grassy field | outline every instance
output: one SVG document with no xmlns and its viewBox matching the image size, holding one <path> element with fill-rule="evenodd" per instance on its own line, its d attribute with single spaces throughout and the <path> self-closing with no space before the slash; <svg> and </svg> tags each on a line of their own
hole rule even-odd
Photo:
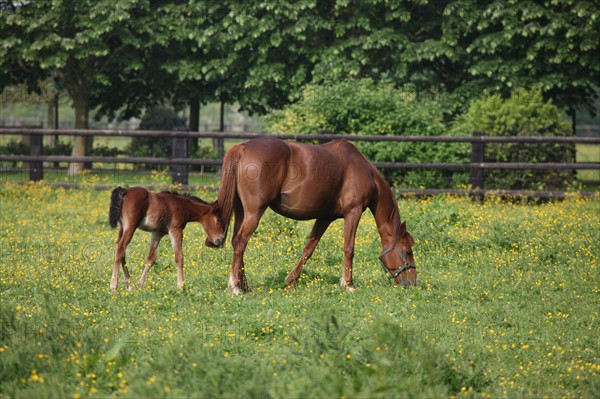
<svg viewBox="0 0 600 399">
<path fill-rule="evenodd" d="M 168 170 L 137 171 L 122 164 L 115 165 L 111 168 L 99 169 L 95 169 L 92 171 L 85 170 L 82 174 L 74 176 L 69 176 L 67 169 L 44 171 L 43 179 L 45 183 L 53 184 L 57 183 L 78 184 L 90 188 L 96 185 L 104 185 L 109 187 L 124 186 L 130 187 L 151 185 L 163 187 L 167 187 L 171 185 L 172 178 Z M 192 186 L 205 186 L 218 185 L 220 180 L 214 173 L 202 173 L 198 171 L 194 171 L 189 173 L 188 180 L 188 184 Z M 28 183 L 30 180 L 28 169 L 17 170 L 16 171 L 4 172 L 0 172 L 0 184 L 5 183 Z"/>
<path fill-rule="evenodd" d="M 411 289 L 395 288 L 385 280 L 377 260 L 381 248 L 372 216 L 365 212 L 358 234 L 355 261 L 355 293 L 344 293 L 338 287 L 342 261 L 342 223 L 332 225 L 306 268 L 296 291 L 284 291 L 284 278 L 298 258 L 311 224 L 284 219 L 270 212 L 265 215 L 246 252 L 247 276 L 254 293 L 234 298 L 226 288 L 232 254 L 231 244 L 219 250 L 203 247 L 204 235 L 199 225 L 188 225 L 184 242 L 186 291 L 176 291 L 176 274 L 168 239 L 161 243 L 158 260 L 144 288 L 126 292 L 122 283 L 116 292 L 109 289 L 115 234 L 107 225 L 109 191 L 55 189 L 38 185 L 0 185 L 1 222 L 0 265 L 1 340 L 0 345 L 0 396 L 7 397 L 328 397 L 593 397 L 600 391 L 599 252 L 600 199 L 574 199 L 538 205 L 490 200 L 481 206 L 461 197 L 400 201 L 401 213 L 417 241 L 415 252 L 420 285 Z M 137 232 L 128 252 L 128 266 L 136 280 L 141 273 L 149 239 L 148 233 Z M 195 193 L 206 199 L 214 199 L 214 193 Z"/>
<path fill-rule="evenodd" d="M 576 144 L 576 162 L 600 162 L 600 146 L 591 144 Z M 600 181 L 600 170 L 581 170 L 577 172 L 577 178 L 583 180 Z"/>
</svg>

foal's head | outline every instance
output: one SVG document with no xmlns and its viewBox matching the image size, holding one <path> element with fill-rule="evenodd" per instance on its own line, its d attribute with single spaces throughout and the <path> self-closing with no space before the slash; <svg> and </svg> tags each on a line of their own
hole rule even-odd
<svg viewBox="0 0 600 399">
<path fill-rule="evenodd" d="M 220 211 L 216 202 L 215 203 L 210 204 L 207 212 L 201 217 L 201 223 L 207 235 L 205 243 L 206 246 L 214 248 L 219 248 L 225 243 L 225 230 Z"/>
<path fill-rule="evenodd" d="M 417 284 L 417 277 L 416 268 L 413 256 L 412 248 L 415 243 L 414 239 L 406 229 L 406 222 L 402 222 L 399 229 L 396 242 L 394 246 L 383 251 L 380 259 L 383 266 L 394 280 L 398 284 L 405 286 L 413 286 Z"/>
</svg>

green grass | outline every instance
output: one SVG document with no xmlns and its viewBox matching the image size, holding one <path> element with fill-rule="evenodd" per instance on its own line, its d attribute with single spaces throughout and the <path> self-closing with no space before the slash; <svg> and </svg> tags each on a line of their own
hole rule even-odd
<svg viewBox="0 0 600 399">
<path fill-rule="evenodd" d="M 24 186 L 0 185 L 1 254 L 0 297 L 1 308 L 0 397 L 432 397 L 465 396 L 498 397 L 594 397 L 600 390 L 598 298 L 600 200 L 573 198 L 560 202 L 537 205 L 489 200 L 481 206 L 461 197 L 400 201 L 400 210 L 417 242 L 415 250 L 420 286 L 408 289 L 395 288 L 384 279 L 377 258 L 381 249 L 372 216 L 365 212 L 357 236 L 354 276 L 357 289 L 352 295 L 338 290 L 342 261 L 342 222 L 332 224 L 307 266 L 295 292 L 284 291 L 284 278 L 296 262 L 312 224 L 282 218 L 268 211 L 246 251 L 247 276 L 254 293 L 234 298 L 226 289 L 232 254 L 231 244 L 218 251 L 203 246 L 204 234 L 199 225 L 188 225 L 184 242 L 186 291 L 176 291 L 176 274 L 168 239 L 160 244 L 158 260 L 144 289 L 110 291 L 109 286 L 116 233 L 107 226 L 109 191 L 51 189 L 41 185 Z M 138 230 L 128 251 L 128 266 L 136 280 L 141 273 L 150 235 Z M 201 197 L 214 200 L 215 193 L 200 192 Z"/>
<path fill-rule="evenodd" d="M 593 162 L 600 163 L 600 145 L 590 144 L 577 144 L 576 151 L 576 156 L 577 162 Z M 586 180 L 600 182 L 600 170 L 581 170 L 577 172 L 577 178 L 581 180 Z"/>
<path fill-rule="evenodd" d="M 148 173 L 140 173 L 125 165 L 102 165 L 105 169 L 96 169 L 93 171 L 87 171 L 82 174 L 75 176 L 69 176 L 66 169 L 62 170 L 44 171 L 44 182 L 51 184 L 58 183 L 74 183 L 86 186 L 102 185 L 131 187 L 141 185 L 153 185 L 161 187 L 168 187 L 172 185 L 172 180 L 168 170 L 159 171 L 152 171 Z M 204 186 L 217 184 L 220 179 L 213 174 L 197 172 L 191 172 L 188 178 L 188 184 L 192 186 Z M 25 169 L 20 171 L 2 172 L 0 175 L 0 182 L 21 183 L 29 183 L 29 170 Z M 100 167 L 100 164 L 94 164 L 95 167 Z"/>
</svg>

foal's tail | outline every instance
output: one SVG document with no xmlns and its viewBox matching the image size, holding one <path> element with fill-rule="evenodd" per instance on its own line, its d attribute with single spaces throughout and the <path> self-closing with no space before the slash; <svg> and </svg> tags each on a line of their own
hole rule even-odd
<svg viewBox="0 0 600 399">
<path fill-rule="evenodd" d="M 119 220 L 121 216 L 121 212 L 123 203 L 123 199 L 127 191 L 127 190 L 121 187 L 117 187 L 112 191 L 111 195 L 111 199 L 109 213 L 109 223 L 112 228 L 116 228 Z"/>
<path fill-rule="evenodd" d="M 222 167 L 221 185 L 218 195 L 218 204 L 224 225 L 225 236 L 226 236 L 232 214 L 234 204 L 237 194 L 237 169 L 241 156 L 240 151 L 242 147 L 240 145 L 236 145 L 229 150 L 225 155 Z"/>
</svg>

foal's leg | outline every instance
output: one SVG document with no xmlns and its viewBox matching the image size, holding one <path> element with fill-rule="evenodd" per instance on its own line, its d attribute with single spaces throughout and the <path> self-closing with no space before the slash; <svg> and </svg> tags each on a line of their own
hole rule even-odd
<svg viewBox="0 0 600 399">
<path fill-rule="evenodd" d="M 116 244 L 115 257 L 115 262 L 113 270 L 113 274 L 111 282 L 111 289 L 116 289 L 118 284 L 118 270 L 120 264 L 122 267 L 125 278 L 126 287 L 128 291 L 131 290 L 130 283 L 130 275 L 126 265 L 125 257 L 126 249 L 130 242 L 132 238 L 135 231 L 135 227 L 130 227 L 128 226 L 119 231 L 119 238 Z"/>
<path fill-rule="evenodd" d="M 121 224 L 119 224 L 118 231 L 118 235 L 117 239 L 115 243 L 115 257 L 113 271 L 110 286 L 111 289 L 115 290 L 118 285 L 118 276 L 120 265 L 123 260 L 122 257 L 125 255 L 119 255 L 119 251 L 120 243 L 122 239 L 123 235 L 123 228 Z"/>
<path fill-rule="evenodd" d="M 354 254 L 355 236 L 363 209 L 357 208 L 350 211 L 344 218 L 344 269 L 343 274 L 340 280 L 340 287 L 350 292 L 354 290 L 352 278 L 352 267 Z"/>
<path fill-rule="evenodd" d="M 285 280 L 287 289 L 294 289 L 299 278 L 302 270 L 307 261 L 309 260 L 319 241 L 333 220 L 331 219 L 317 219 L 313 227 L 302 254 L 301 258 L 293 270 L 288 275 Z"/>
<path fill-rule="evenodd" d="M 250 237 L 257 227 L 264 210 L 262 211 L 250 213 L 241 211 L 236 208 L 236 219 L 232 244 L 234 249 L 232 269 L 228 285 L 232 292 L 237 295 L 237 294 L 250 292 L 245 275 L 243 255 L 248 243 Z M 240 223 L 238 217 L 241 212 L 244 215 Z"/>
<path fill-rule="evenodd" d="M 160 241 L 163 236 L 162 234 L 155 232 L 151 233 L 150 248 L 148 255 L 145 268 L 138 282 L 139 287 L 143 286 L 147 278 L 150 269 L 154 264 L 156 260 L 156 252 Z"/>
<path fill-rule="evenodd" d="M 177 286 L 181 291 L 184 287 L 183 262 L 182 244 L 183 236 L 183 229 L 178 228 L 174 228 L 169 231 L 169 235 L 171 240 L 174 253 L 177 270 Z"/>
</svg>

